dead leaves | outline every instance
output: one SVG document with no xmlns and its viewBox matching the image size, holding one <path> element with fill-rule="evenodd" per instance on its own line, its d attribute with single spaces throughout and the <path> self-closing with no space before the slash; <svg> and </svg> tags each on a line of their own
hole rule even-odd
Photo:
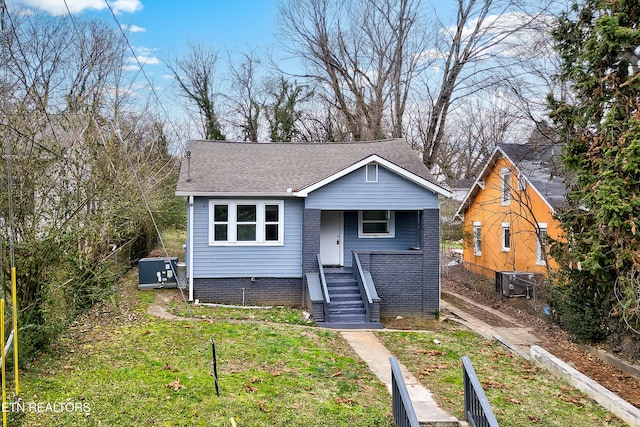
<svg viewBox="0 0 640 427">
<path fill-rule="evenodd" d="M 266 405 L 267 401 L 258 401 L 259 408 L 262 412 L 269 413 L 270 411 L 266 408 L 265 403 Z"/>
<path fill-rule="evenodd" d="M 430 350 L 420 349 L 422 350 L 417 350 L 416 353 L 421 354 L 423 354 L 431 357 L 438 356 L 443 356 L 444 354 L 445 353 L 439 350 Z"/>
<path fill-rule="evenodd" d="M 336 397 L 333 399 L 335 403 L 346 406 L 349 408 L 353 408 L 356 402 L 353 399 L 347 398 Z"/>
<path fill-rule="evenodd" d="M 583 400 L 570 395 L 570 394 L 572 390 L 570 387 L 562 386 L 564 387 L 561 387 L 560 391 L 557 395 L 558 399 L 571 404 L 582 407 L 584 404 Z"/>
<path fill-rule="evenodd" d="M 177 376 L 176 378 L 173 382 L 166 384 L 166 387 L 174 388 L 172 389 L 176 392 L 178 392 L 181 388 L 185 388 L 187 387 L 181 384 L 180 383 L 179 379 Z"/>
<path fill-rule="evenodd" d="M 437 364 L 425 368 L 418 372 L 419 377 L 420 376 L 427 376 L 434 372 L 438 372 L 442 369 L 448 369 L 449 366 L 444 364 Z"/>
</svg>

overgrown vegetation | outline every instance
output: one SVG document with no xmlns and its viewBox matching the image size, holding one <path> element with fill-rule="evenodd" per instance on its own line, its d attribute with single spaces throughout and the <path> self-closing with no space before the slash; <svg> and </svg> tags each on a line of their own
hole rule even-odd
<svg viewBox="0 0 640 427">
<path fill-rule="evenodd" d="M 606 338 L 611 328 L 618 329 L 622 324 L 626 331 L 637 338 L 640 334 L 640 257 L 638 251 L 640 241 L 640 118 L 638 114 L 640 94 L 639 63 L 637 47 L 640 43 L 640 5 L 637 1 L 619 0 L 610 1 L 588 0 L 574 5 L 573 9 L 562 16 L 554 33 L 558 53 L 562 59 L 561 80 L 571 85 L 573 99 L 551 99 L 552 116 L 559 127 L 564 145 L 564 164 L 573 181 L 566 206 L 558 215 L 568 238 L 566 243 L 556 243 L 553 255 L 563 267 L 558 278 L 559 284 L 552 296 L 555 312 L 562 324 L 582 339 L 597 341 Z"/>
<path fill-rule="evenodd" d="M 147 209 L 153 211 L 160 226 L 184 224 L 184 208 L 173 195 L 179 161 L 171 156 L 162 124 L 147 113 L 132 113 L 121 83 L 122 68 L 126 59 L 126 45 L 113 28 L 96 21 L 66 20 L 39 15 L 11 17 L 0 37 L 0 54 L 4 71 L 0 91 L 2 150 L 0 197 L 0 284 L 9 300 L 11 267 L 16 266 L 17 275 L 22 361 L 45 348 L 77 315 L 113 292 L 113 285 L 140 256 L 146 255 L 156 242 L 156 230 Z"/>
</svg>

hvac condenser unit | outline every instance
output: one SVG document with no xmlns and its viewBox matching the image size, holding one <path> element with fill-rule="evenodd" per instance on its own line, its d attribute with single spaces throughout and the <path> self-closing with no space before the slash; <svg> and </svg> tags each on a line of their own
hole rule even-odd
<svg viewBox="0 0 640 427">
<path fill-rule="evenodd" d="M 139 282 L 138 289 L 159 288 L 176 288 L 178 284 L 176 274 L 178 270 L 177 265 L 177 257 L 167 257 L 159 258 L 143 258 L 138 261 L 139 273 Z"/>
<path fill-rule="evenodd" d="M 535 274 L 530 272 L 498 271 L 496 274 L 496 282 L 495 284 L 496 292 L 501 293 L 505 297 L 524 297 L 528 298 L 531 296 L 533 287 L 536 284 L 534 280 Z"/>
</svg>

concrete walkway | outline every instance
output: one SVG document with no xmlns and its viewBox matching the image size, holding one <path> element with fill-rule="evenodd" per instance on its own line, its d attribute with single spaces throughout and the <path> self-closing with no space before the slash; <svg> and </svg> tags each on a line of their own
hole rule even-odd
<svg viewBox="0 0 640 427">
<path fill-rule="evenodd" d="M 373 333 L 365 330 L 345 330 L 341 332 L 346 341 L 350 344 L 359 356 L 366 362 L 373 373 L 386 385 L 391 393 L 391 369 L 389 358 L 393 356 L 388 350 L 376 337 Z M 460 426 L 459 421 L 439 407 L 433 398 L 431 392 L 423 386 L 401 363 L 400 365 L 404 378 L 417 418 L 422 426 L 444 427 L 455 426 Z"/>
</svg>

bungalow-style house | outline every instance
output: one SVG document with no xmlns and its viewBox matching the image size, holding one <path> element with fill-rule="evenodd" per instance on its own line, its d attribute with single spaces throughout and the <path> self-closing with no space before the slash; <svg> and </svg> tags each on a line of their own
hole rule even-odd
<svg viewBox="0 0 640 427">
<path fill-rule="evenodd" d="M 186 252 L 187 283 L 190 300 L 215 303 L 307 306 L 317 324 L 329 326 L 379 325 L 380 316 L 436 316 L 439 311 L 440 285 L 439 254 L 439 196 L 449 196 L 450 192 L 438 184 L 416 154 L 403 139 L 390 139 L 370 142 L 330 143 L 264 143 L 189 141 L 186 147 L 187 156 L 182 163 L 176 194 L 188 198 L 188 225 Z"/>
<path fill-rule="evenodd" d="M 467 267 L 490 278 L 495 277 L 495 272 L 527 272 L 547 276 L 549 271 L 557 267 L 556 262 L 548 256 L 545 244 L 548 238 L 557 239 L 561 237 L 560 223 L 552 216 L 564 202 L 566 190 L 564 180 L 560 174 L 559 149 L 558 145 L 528 144 L 503 144 L 496 148 L 462 202 L 456 214 L 463 222 L 463 260 Z"/>
</svg>

